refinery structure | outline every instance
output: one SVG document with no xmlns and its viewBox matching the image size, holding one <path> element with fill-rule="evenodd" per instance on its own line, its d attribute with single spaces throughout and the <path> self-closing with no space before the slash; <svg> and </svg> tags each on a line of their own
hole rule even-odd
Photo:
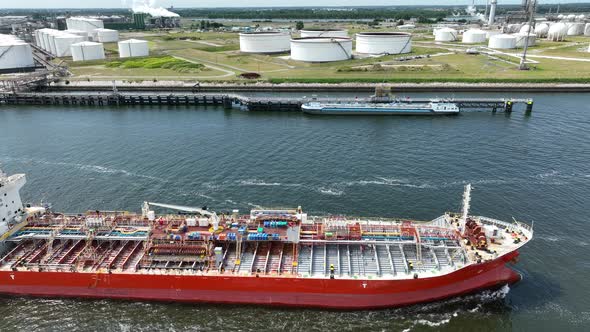
<svg viewBox="0 0 590 332">
<path fill-rule="evenodd" d="M 134 6 L 126 18 L 116 17 L 63 15 L 52 21 L 31 20 L 25 16 L 12 16 L 0 17 L 0 60 L 1 73 L 40 71 L 43 67 L 52 73 L 58 67 L 60 75 L 73 75 L 66 67 L 77 62 L 104 60 L 103 64 L 120 59 L 135 57 L 150 58 L 174 53 L 176 45 L 169 49 L 159 44 L 163 39 L 150 37 L 150 33 L 160 36 L 165 34 L 165 40 L 199 50 L 205 46 L 212 55 L 203 55 L 195 61 L 211 69 L 219 57 L 237 59 L 248 64 L 252 58 L 257 62 L 256 69 L 231 64 L 224 68 L 241 77 L 261 77 L 263 73 L 250 73 L 250 71 L 265 71 L 264 66 L 276 60 L 283 68 L 307 68 L 315 63 L 332 63 L 351 68 L 339 68 L 340 72 L 393 71 L 410 68 L 390 62 L 420 59 L 431 55 L 421 55 L 420 50 L 425 48 L 438 49 L 442 55 L 447 51 L 457 54 L 458 50 L 471 54 L 482 54 L 489 57 L 504 56 L 521 58 L 522 68 L 531 63 L 536 63 L 528 48 L 541 44 L 558 43 L 574 39 L 576 43 L 583 43 L 576 51 L 586 55 L 590 45 L 590 16 L 582 13 L 537 13 L 538 4 L 537 0 L 524 0 L 517 9 L 514 5 L 510 11 L 501 10 L 502 0 L 488 0 L 468 3 L 468 8 L 445 19 L 423 23 L 413 18 L 405 22 L 388 20 L 373 24 L 343 23 L 331 24 L 309 23 L 297 29 L 290 23 L 274 23 L 266 26 L 263 20 L 249 26 L 225 26 L 216 30 L 195 30 L 197 19 L 188 20 L 181 29 L 181 16 L 171 10 L 141 5 Z M 437 68 L 429 65 L 420 64 L 421 68 Z M 275 68 L 267 71 L 274 73 L 282 72 Z M 369 59 L 358 65 L 355 60 Z M 200 38 L 212 38 L 211 42 Z M 211 77 L 225 77 L 220 74 Z M 191 31 L 186 30 L 189 23 Z"/>
</svg>

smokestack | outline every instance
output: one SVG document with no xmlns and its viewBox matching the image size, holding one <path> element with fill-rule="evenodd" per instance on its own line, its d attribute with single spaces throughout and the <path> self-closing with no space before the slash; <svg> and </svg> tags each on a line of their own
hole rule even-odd
<svg viewBox="0 0 590 332">
<path fill-rule="evenodd" d="M 493 25 L 495 19 L 495 15 L 497 3 L 497 0 L 491 0 L 490 14 L 489 17 L 488 25 Z"/>
</svg>

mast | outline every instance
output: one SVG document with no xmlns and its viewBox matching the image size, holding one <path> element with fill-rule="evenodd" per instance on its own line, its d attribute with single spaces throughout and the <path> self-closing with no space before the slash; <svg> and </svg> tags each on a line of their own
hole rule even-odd
<svg viewBox="0 0 590 332">
<path fill-rule="evenodd" d="M 468 217 L 469 210 L 470 206 L 471 194 L 471 188 L 472 190 L 471 184 L 467 184 L 465 187 L 463 197 L 463 202 L 462 215 L 460 221 L 460 232 L 464 232 L 465 228 L 465 224 Z"/>
<path fill-rule="evenodd" d="M 528 29 L 523 52 L 519 66 L 519 70 L 528 70 L 528 66 L 526 64 L 526 56 L 528 48 L 530 34 L 532 29 L 534 32 L 535 24 L 534 16 L 536 7 L 536 0 L 532 0 L 525 2 L 525 12 L 529 15 L 528 20 L 528 25 L 529 29 Z"/>
</svg>

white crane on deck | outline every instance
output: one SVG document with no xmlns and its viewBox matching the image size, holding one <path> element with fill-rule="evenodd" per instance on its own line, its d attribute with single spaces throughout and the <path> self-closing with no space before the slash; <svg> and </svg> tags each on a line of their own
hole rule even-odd
<svg viewBox="0 0 590 332">
<path fill-rule="evenodd" d="M 460 221 L 460 231 L 462 234 L 465 232 L 465 228 L 466 220 L 467 220 L 470 207 L 471 193 L 472 188 L 470 183 L 466 185 L 465 186 L 463 197 L 463 202 L 462 215 Z"/>
<path fill-rule="evenodd" d="M 197 213 L 201 215 L 209 217 L 213 226 L 213 230 L 217 230 L 219 226 L 219 218 L 214 211 L 209 211 L 205 209 L 201 208 L 192 207 L 176 205 L 151 202 L 144 201 L 142 208 L 142 214 L 145 219 L 146 216 L 149 220 L 150 212 L 150 206 L 156 206 L 164 208 L 186 212 L 193 213 Z"/>
</svg>

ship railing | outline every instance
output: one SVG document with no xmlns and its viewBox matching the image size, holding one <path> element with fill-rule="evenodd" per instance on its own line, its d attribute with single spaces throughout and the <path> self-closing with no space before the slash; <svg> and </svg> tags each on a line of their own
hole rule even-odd
<svg viewBox="0 0 590 332">
<path fill-rule="evenodd" d="M 327 244 L 368 245 L 404 245 L 406 244 L 415 246 L 417 242 L 412 240 L 400 241 L 378 240 L 301 240 L 299 243 L 302 245 Z M 450 246 L 443 243 L 441 246 L 440 242 L 423 241 L 420 244 L 425 247 L 431 247 L 435 248 L 440 247 L 445 247 L 451 249 L 458 249 L 463 248 L 459 245 L 455 246 Z"/>
<path fill-rule="evenodd" d="M 529 233 L 529 238 L 532 237 L 533 231 L 533 224 L 529 225 L 525 223 L 517 221 L 513 222 L 508 222 L 500 220 L 487 217 L 480 216 L 478 217 L 480 221 L 486 224 L 491 224 L 499 227 L 500 228 L 507 228 L 510 230 L 523 230 Z"/>
</svg>

